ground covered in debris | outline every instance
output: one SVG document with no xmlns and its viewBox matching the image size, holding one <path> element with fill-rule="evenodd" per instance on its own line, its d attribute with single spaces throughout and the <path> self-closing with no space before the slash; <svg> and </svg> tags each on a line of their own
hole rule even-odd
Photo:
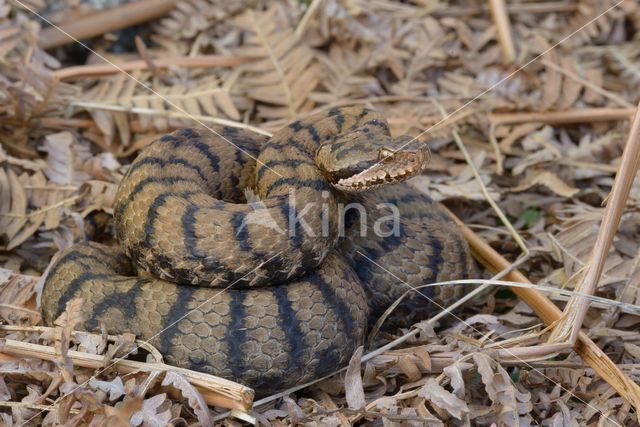
<svg viewBox="0 0 640 427">
<path fill-rule="evenodd" d="M 292 0 L 288 1 L 140 0 L 147 12 L 164 6 L 170 12 L 119 31 L 95 11 L 123 6 L 128 1 L 0 0 L 0 394 L 0 418 L 4 425 L 182 425 L 253 422 L 263 424 L 348 425 L 356 422 L 390 425 L 497 425 L 592 426 L 639 425 L 631 392 L 624 397 L 577 354 L 567 349 L 545 358 L 528 350 L 546 342 L 550 333 L 539 316 L 507 286 L 487 286 L 481 297 L 435 321 L 419 323 L 415 329 L 378 334 L 371 348 L 355 354 L 348 369 L 314 385 L 267 401 L 246 414 L 236 409 L 230 416 L 215 402 L 215 382 L 190 372 L 153 370 L 163 357 L 153 348 L 128 335 L 113 337 L 74 332 L 78 310 L 72 304 L 53 329 L 42 326 L 36 291 L 47 266 L 58 251 L 84 239 L 112 242 L 112 200 L 119 181 L 138 151 L 166 131 L 197 123 L 233 125 L 269 134 L 300 114 L 335 106 L 362 105 L 382 111 L 396 134 L 408 133 L 428 142 L 433 155 L 426 174 L 413 181 L 415 187 L 449 206 L 477 236 L 510 262 L 562 309 L 588 265 L 640 93 L 640 5 L 633 0 L 490 1 Z M 633 384 L 639 382 L 640 183 L 632 186 L 620 224 L 583 327 L 585 332 Z M 106 30 L 80 44 L 63 36 L 77 22 Z M 141 344 L 131 364 L 109 363 Z"/>
</svg>

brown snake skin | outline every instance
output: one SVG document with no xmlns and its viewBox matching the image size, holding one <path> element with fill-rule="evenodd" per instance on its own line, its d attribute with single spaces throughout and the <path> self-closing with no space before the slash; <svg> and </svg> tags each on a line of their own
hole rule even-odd
<svg viewBox="0 0 640 427">
<path fill-rule="evenodd" d="M 337 108 L 293 122 L 269 139 L 235 128 L 223 127 L 219 132 L 227 141 L 204 130 L 182 129 L 160 138 L 141 152 L 120 184 L 114 207 L 116 234 L 122 250 L 91 242 L 80 243 L 64 251 L 47 276 L 41 300 L 45 321 L 51 325 L 71 298 L 83 297 L 84 328 L 97 331 L 103 323 L 111 333 L 131 332 L 157 346 L 169 363 L 242 382 L 264 395 L 323 376 L 346 364 L 354 350 L 363 343 L 367 323 L 375 322 L 385 309 L 411 286 L 468 277 L 474 267 L 467 245 L 453 222 L 432 200 L 404 183 L 379 187 L 383 183 L 400 181 L 422 171 L 425 151 L 415 143 L 401 149 L 408 138 L 391 139 L 386 122 L 374 111 L 357 107 Z M 460 287 L 429 287 L 409 295 L 395 311 L 390 324 L 396 326 L 427 318 L 435 308 L 423 295 L 444 306 L 460 295 Z M 395 234 L 392 222 L 377 220 L 389 217 L 392 207 L 381 208 L 378 203 L 396 204 L 401 217 Z M 347 209 L 343 223 L 338 212 L 349 202 L 359 202 L 366 210 Z M 247 203 L 243 189 L 252 188 L 259 200 Z M 368 231 L 361 234 L 362 223 Z"/>
</svg>

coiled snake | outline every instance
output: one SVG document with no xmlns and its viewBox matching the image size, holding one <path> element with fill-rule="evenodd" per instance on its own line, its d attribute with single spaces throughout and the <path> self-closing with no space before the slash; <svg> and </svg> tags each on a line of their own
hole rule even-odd
<svg viewBox="0 0 640 427">
<path fill-rule="evenodd" d="M 387 123 L 375 111 L 357 107 L 333 109 L 289 124 L 269 139 L 237 128 L 220 128 L 221 137 L 204 130 L 182 129 L 158 139 L 140 153 L 119 185 L 114 207 L 116 234 L 121 250 L 90 242 L 76 244 L 63 253 L 48 274 L 41 299 L 45 321 L 51 324 L 71 298 L 83 297 L 84 328 L 95 331 L 103 323 L 111 333 L 130 332 L 156 345 L 169 363 L 243 382 L 263 395 L 322 376 L 346 364 L 355 348 L 363 343 L 367 322 L 374 322 L 409 286 L 467 277 L 473 265 L 468 248 L 453 222 L 429 197 L 417 193 L 406 182 L 390 186 L 381 185 L 402 181 L 422 171 L 427 158 L 424 148 L 406 137 L 391 138 Z M 433 307 L 422 295 L 412 294 L 393 312 L 397 325 L 428 317 Z M 445 305 L 460 292 L 456 287 L 425 288 L 422 293 Z M 258 199 L 247 202 L 244 189 L 251 187 Z"/>
</svg>

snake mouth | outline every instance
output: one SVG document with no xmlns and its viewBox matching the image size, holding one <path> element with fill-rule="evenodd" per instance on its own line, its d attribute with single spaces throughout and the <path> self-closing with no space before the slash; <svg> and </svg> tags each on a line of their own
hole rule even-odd
<svg viewBox="0 0 640 427">
<path fill-rule="evenodd" d="M 343 191 L 351 192 L 360 191 L 381 186 L 383 185 L 401 182 L 421 173 L 425 168 L 428 162 L 429 152 L 425 150 L 419 150 L 408 152 L 397 152 L 390 156 L 374 164 L 370 167 L 352 176 L 340 179 L 334 183 L 335 187 Z"/>
</svg>

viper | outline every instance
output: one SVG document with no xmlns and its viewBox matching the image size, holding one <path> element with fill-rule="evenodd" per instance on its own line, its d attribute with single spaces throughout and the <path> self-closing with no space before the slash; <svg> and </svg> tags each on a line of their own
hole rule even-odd
<svg viewBox="0 0 640 427">
<path fill-rule="evenodd" d="M 91 242 L 79 243 L 62 252 L 48 272 L 41 297 L 45 323 L 52 324 L 72 298 L 83 298 L 83 328 L 91 331 L 106 327 L 110 333 L 130 332 L 156 345 L 169 363 L 245 383 L 262 396 L 323 376 L 347 364 L 355 349 L 362 344 L 368 328 L 408 289 L 438 281 L 467 278 L 474 267 L 468 248 L 457 227 L 439 205 L 404 181 L 423 172 L 429 156 L 424 144 L 407 136 L 392 138 L 387 122 L 375 111 L 359 107 L 336 108 L 292 122 L 269 138 L 233 126 L 212 130 L 185 128 L 159 138 L 140 152 L 119 185 L 114 204 L 114 221 L 119 248 Z M 461 295 L 459 287 L 431 287 L 410 293 L 394 310 L 386 324 L 399 327 L 424 318 Z"/>
</svg>

